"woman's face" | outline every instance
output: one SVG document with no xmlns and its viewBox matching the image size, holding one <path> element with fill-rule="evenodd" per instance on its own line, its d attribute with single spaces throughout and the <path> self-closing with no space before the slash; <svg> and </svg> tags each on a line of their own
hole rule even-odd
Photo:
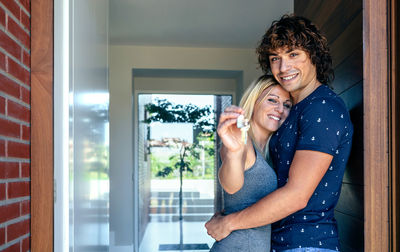
<svg viewBox="0 0 400 252">
<path fill-rule="evenodd" d="M 292 106 L 290 94 L 279 85 L 275 85 L 264 90 L 257 100 L 254 109 L 252 119 L 252 127 L 257 128 L 262 131 L 274 132 L 280 127 L 287 117 L 289 113 Z"/>
</svg>

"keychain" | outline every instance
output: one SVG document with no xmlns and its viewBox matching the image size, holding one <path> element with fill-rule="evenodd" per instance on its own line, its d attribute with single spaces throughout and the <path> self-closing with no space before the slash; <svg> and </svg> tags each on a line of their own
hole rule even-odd
<svg viewBox="0 0 400 252">
<path fill-rule="evenodd" d="M 250 126 L 249 120 L 244 118 L 243 114 L 242 116 L 241 114 L 237 119 L 237 129 L 238 127 L 241 131 L 241 135 L 243 143 L 246 144 L 247 142 L 247 131 L 249 130 Z"/>
</svg>

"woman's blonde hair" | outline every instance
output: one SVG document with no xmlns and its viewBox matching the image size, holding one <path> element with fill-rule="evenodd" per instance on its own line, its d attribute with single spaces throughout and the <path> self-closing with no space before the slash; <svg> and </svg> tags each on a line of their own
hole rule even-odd
<svg viewBox="0 0 400 252">
<path fill-rule="evenodd" d="M 263 92 L 270 87 L 276 86 L 280 84 L 270 75 L 263 75 L 251 83 L 249 87 L 245 90 L 244 94 L 241 99 L 239 105 L 244 111 L 244 117 L 249 119 L 251 123 L 254 109 L 256 102 L 259 103 L 263 101 L 268 95 L 272 88 L 269 91 L 263 98 L 262 100 L 258 100 Z M 254 139 L 254 135 L 250 127 L 249 135 L 255 145 L 259 151 L 263 152 L 260 147 L 255 144 Z"/>
<path fill-rule="evenodd" d="M 249 87 L 245 90 L 244 94 L 241 99 L 239 105 L 245 112 L 244 114 L 245 118 L 251 119 L 253 113 L 254 107 L 257 101 L 257 100 L 264 91 L 265 90 L 270 87 L 275 85 L 279 85 L 279 84 L 272 76 L 268 75 L 263 75 L 257 79 L 250 84 Z M 263 96 L 266 97 L 267 95 Z"/>
</svg>

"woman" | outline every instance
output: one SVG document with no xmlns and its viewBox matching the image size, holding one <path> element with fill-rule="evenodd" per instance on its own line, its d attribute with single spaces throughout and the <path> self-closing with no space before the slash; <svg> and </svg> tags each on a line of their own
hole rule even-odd
<svg viewBox="0 0 400 252">
<path fill-rule="evenodd" d="M 224 213 L 229 214 L 243 209 L 253 204 L 277 188 L 277 181 L 276 174 L 264 158 L 268 141 L 272 133 L 276 131 L 287 117 L 292 105 L 290 95 L 272 77 L 264 75 L 248 87 L 240 103 L 241 110 L 234 106 L 229 107 L 221 114 L 218 129 L 218 133 L 223 143 L 220 153 L 222 161 L 222 165 L 219 172 L 220 183 L 224 190 Z M 223 240 L 215 242 L 210 251 L 219 252 L 249 251 L 253 252 L 262 251 L 270 251 L 271 226 L 269 225 L 256 228 L 235 231 Z M 249 119 L 250 128 L 243 127 L 243 117 Z M 250 137 L 247 142 L 247 133 Z"/>
</svg>

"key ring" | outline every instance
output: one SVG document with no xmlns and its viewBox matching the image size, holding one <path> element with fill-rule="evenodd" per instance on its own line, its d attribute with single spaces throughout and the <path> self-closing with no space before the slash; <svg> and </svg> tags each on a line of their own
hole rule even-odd
<svg viewBox="0 0 400 252">
<path fill-rule="evenodd" d="M 243 143 L 246 144 L 247 142 L 247 131 L 249 130 L 250 126 L 249 120 L 243 117 L 245 116 L 241 115 L 237 118 L 237 122 L 236 125 L 241 131 L 241 138 Z"/>
</svg>

